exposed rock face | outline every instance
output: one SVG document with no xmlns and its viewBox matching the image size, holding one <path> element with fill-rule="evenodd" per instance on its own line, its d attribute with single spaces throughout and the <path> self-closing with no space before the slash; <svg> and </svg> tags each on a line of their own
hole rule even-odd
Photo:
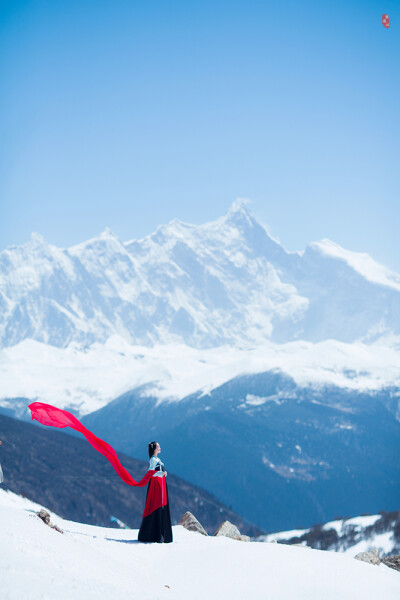
<svg viewBox="0 0 400 600">
<path fill-rule="evenodd" d="M 218 528 L 215 533 L 214 536 L 223 536 L 239 540 L 241 539 L 241 535 L 240 532 L 237 527 L 228 521 L 224 521 Z"/>
<path fill-rule="evenodd" d="M 392 555 L 394 556 L 390 556 L 383 558 L 381 562 L 387 566 L 394 569 L 398 571 L 400 571 L 400 555 Z"/>
<path fill-rule="evenodd" d="M 206 536 L 208 536 L 207 532 L 204 529 L 200 523 L 196 518 L 191 512 L 187 511 L 182 517 L 179 522 L 179 525 L 181 525 L 190 531 L 194 531 Z"/>
<path fill-rule="evenodd" d="M 63 533 L 63 532 L 58 526 L 51 523 L 50 519 L 50 515 L 46 510 L 42 508 L 37 514 L 40 519 L 47 525 L 51 528 L 61 533 Z"/>
<path fill-rule="evenodd" d="M 354 558 L 362 561 L 370 563 L 370 564 L 379 565 L 381 561 L 380 560 L 377 549 L 374 548 L 367 552 L 362 552 L 356 555 Z"/>
<path fill-rule="evenodd" d="M 237 527 L 228 521 L 224 521 L 219 527 L 213 536 L 223 536 L 228 537 L 232 539 L 249 542 L 251 537 L 245 535 L 241 535 L 241 534 Z"/>
</svg>

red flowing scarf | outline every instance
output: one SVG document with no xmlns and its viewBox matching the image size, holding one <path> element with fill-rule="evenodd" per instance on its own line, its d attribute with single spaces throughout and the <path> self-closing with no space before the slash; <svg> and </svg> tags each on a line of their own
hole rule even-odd
<svg viewBox="0 0 400 600">
<path fill-rule="evenodd" d="M 60 428 L 69 427 L 83 434 L 87 440 L 95 449 L 106 457 L 122 480 L 129 485 L 142 487 L 146 485 L 156 471 L 152 470 L 147 471 L 146 475 L 138 482 L 134 480 L 127 470 L 121 465 L 116 452 L 113 447 L 103 440 L 97 437 L 90 431 L 82 425 L 76 417 L 67 411 L 58 408 L 48 404 L 35 402 L 29 405 L 29 409 L 31 410 L 32 418 L 44 425 Z"/>
</svg>

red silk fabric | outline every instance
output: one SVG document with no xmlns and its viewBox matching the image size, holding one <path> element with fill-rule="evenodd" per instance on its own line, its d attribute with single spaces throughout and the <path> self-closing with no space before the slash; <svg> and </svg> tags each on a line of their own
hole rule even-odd
<svg viewBox="0 0 400 600">
<path fill-rule="evenodd" d="M 145 508 L 144 509 L 143 518 L 149 515 L 157 509 L 163 506 L 167 506 L 167 492 L 165 476 L 157 476 L 151 478 L 146 500 Z"/>
<path fill-rule="evenodd" d="M 32 418 L 44 425 L 60 428 L 69 427 L 83 434 L 91 445 L 99 452 L 106 457 L 122 480 L 129 485 L 134 486 L 144 487 L 152 477 L 156 471 L 152 470 L 147 471 L 146 475 L 138 482 L 134 480 L 127 470 L 123 467 L 119 460 L 116 452 L 113 447 L 103 440 L 97 437 L 90 431 L 82 425 L 76 417 L 67 411 L 60 409 L 48 404 L 35 402 L 29 405 L 29 409 L 31 410 Z M 165 479 L 157 477 L 153 479 Z"/>
</svg>

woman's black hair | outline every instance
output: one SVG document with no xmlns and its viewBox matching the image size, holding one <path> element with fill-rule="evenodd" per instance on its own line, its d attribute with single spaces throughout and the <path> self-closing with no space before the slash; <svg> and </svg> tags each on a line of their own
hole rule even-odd
<svg viewBox="0 0 400 600">
<path fill-rule="evenodd" d="M 157 443 L 158 442 L 154 441 L 148 444 L 148 448 L 149 458 L 150 458 L 153 456 L 156 449 Z"/>
</svg>

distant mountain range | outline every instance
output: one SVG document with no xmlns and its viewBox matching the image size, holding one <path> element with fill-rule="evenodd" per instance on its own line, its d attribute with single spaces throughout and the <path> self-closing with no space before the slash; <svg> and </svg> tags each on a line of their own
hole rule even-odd
<svg viewBox="0 0 400 600">
<path fill-rule="evenodd" d="M 311 243 L 304 251 L 289 252 L 261 226 L 243 202 L 235 202 L 225 217 L 198 227 L 174 220 L 143 239 L 123 243 L 107 229 L 98 237 L 66 249 L 61 249 L 49 244 L 38 234 L 33 234 L 30 241 L 21 246 L 12 246 L 0 253 L 0 345 L 6 348 L 28 338 L 63 348 L 72 342 L 87 345 L 106 340 L 116 333 L 131 344 L 151 345 L 180 342 L 196 348 L 208 348 L 223 344 L 238 346 L 259 344 L 268 340 L 279 343 L 301 340 L 319 342 L 330 338 L 348 343 L 362 341 L 369 343 L 382 337 L 400 333 L 400 276 L 377 264 L 366 254 L 347 251 L 329 240 Z"/>
<path fill-rule="evenodd" d="M 367 552 L 373 548 L 377 549 L 380 557 L 398 555 L 400 554 L 400 511 L 389 512 L 384 511 L 379 514 L 354 517 L 340 518 L 324 524 L 315 525 L 310 529 L 281 532 L 257 537 L 257 541 L 271 542 L 275 541 L 292 545 L 303 545 L 315 549 L 342 552 L 354 556 L 361 552 Z"/>
<path fill-rule="evenodd" d="M 120 479 L 106 459 L 92 448 L 86 441 L 56 430 L 25 423 L 0 414 L 0 440 L 4 441 L 0 449 L 0 460 L 4 474 L 4 482 L 1 487 L 24 496 L 46 507 L 66 519 L 108 527 L 116 527 L 117 519 L 134 529 L 140 526 L 145 500 L 146 488 L 135 488 L 127 485 Z M 189 510 L 197 516 L 207 531 L 212 534 L 223 521 L 228 519 L 249 535 L 260 534 L 261 530 L 247 522 L 217 500 L 214 496 L 174 475 L 166 461 L 168 468 L 168 483 L 172 523 L 177 524 L 183 513 Z M 140 480 L 148 468 L 148 461 L 142 461 L 120 454 L 119 459 L 132 475 Z M 146 449 L 145 445 L 140 453 L 144 457 Z"/>
</svg>

